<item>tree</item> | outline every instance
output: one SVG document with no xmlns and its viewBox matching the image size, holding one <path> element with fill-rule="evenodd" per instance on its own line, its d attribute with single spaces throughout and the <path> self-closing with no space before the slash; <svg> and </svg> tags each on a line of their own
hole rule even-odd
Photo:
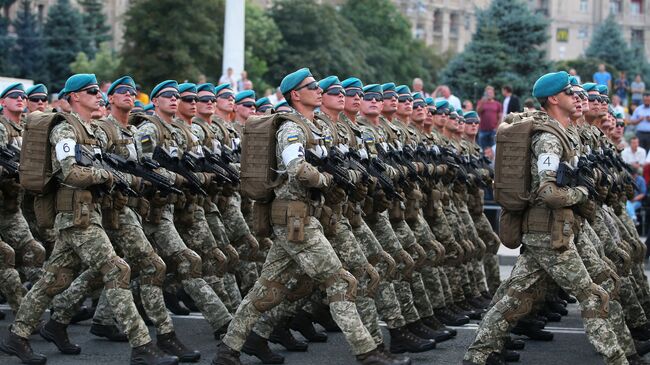
<svg viewBox="0 0 650 365">
<path fill-rule="evenodd" d="M 44 34 L 46 34 L 46 45 L 47 65 L 49 72 L 50 89 L 54 91 L 60 90 L 64 85 L 65 81 L 70 75 L 70 63 L 74 61 L 78 53 L 82 51 L 83 37 L 84 37 L 83 30 L 82 16 L 75 8 L 71 6 L 69 0 L 59 0 L 49 9 L 46 23 L 44 29 Z"/>
<path fill-rule="evenodd" d="M 598 59 L 610 64 L 619 70 L 625 71 L 630 70 L 630 64 L 633 54 L 623 36 L 620 26 L 617 24 L 614 16 L 612 14 L 596 28 L 590 43 L 585 53 L 585 57 Z"/>
<path fill-rule="evenodd" d="M 84 49 L 88 56 L 92 58 L 99 49 L 101 44 L 110 40 L 110 27 L 107 23 L 107 18 L 103 9 L 103 2 L 98 0 L 78 0 L 78 3 L 81 7 L 83 11 L 83 27 L 86 33 L 87 37 L 84 38 Z"/>
<path fill-rule="evenodd" d="M 70 64 L 70 68 L 73 73 L 92 73 L 96 74 L 98 80 L 110 81 L 119 76 L 118 71 L 120 66 L 121 60 L 111 48 L 109 42 L 105 42 L 100 45 L 100 48 L 93 59 L 89 59 L 89 56 L 82 52 L 78 53 L 75 61 Z"/>
<path fill-rule="evenodd" d="M 32 79 L 38 82 L 47 82 L 48 77 L 47 70 L 45 66 L 45 44 L 40 27 L 35 15 L 31 11 L 31 1 L 27 0 L 21 1 L 21 7 L 13 24 L 17 37 L 12 59 L 21 60 L 17 64 L 18 69 L 17 76 L 24 78 Z"/>
<path fill-rule="evenodd" d="M 187 0 L 183 1 L 171 0 L 142 0 L 133 3 L 126 14 L 124 41 L 122 52 L 122 69 L 132 75 L 137 82 L 152 87 L 157 83 L 167 79 L 188 80 L 197 80 L 201 74 L 212 80 L 218 79 L 220 74 L 224 9 L 222 1 Z"/>
<path fill-rule="evenodd" d="M 540 15 L 531 13 L 527 5 L 521 0 L 493 0 L 488 8 L 477 12 L 477 30 L 465 50 L 454 57 L 441 73 L 441 82 L 451 86 L 455 94 L 465 97 L 476 96 L 488 83 L 498 88 L 508 83 L 513 86 L 515 93 L 528 96 L 535 80 L 550 69 L 550 64 L 545 58 L 545 52 L 542 46 L 547 40 L 548 21 Z"/>
<path fill-rule="evenodd" d="M 14 38 L 9 35 L 8 29 L 9 21 L 4 16 L 0 16 L 0 49 L 5 50 L 11 50 L 13 47 L 15 42 Z M 16 66 L 11 56 L 11 52 L 5 52 L 0 52 L 0 75 L 11 75 L 15 72 Z"/>
<path fill-rule="evenodd" d="M 282 34 L 273 19 L 265 13 L 256 5 L 251 2 L 246 2 L 245 41 L 245 68 L 256 90 L 261 91 L 270 87 L 265 78 L 269 69 L 269 65 L 273 64 L 277 61 L 280 49 L 282 46 Z"/>
</svg>

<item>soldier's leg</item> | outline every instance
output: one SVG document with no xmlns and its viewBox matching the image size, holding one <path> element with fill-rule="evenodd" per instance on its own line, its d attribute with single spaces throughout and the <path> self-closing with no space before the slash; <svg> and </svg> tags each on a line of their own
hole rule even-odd
<svg viewBox="0 0 650 365">
<path fill-rule="evenodd" d="M 0 241 L 0 292 L 6 299 L 14 313 L 17 312 L 20 306 L 22 299 L 26 292 L 22 285 L 18 271 L 15 268 L 15 252 L 11 246 L 4 242 Z"/>
<path fill-rule="evenodd" d="M 229 272 L 224 275 L 224 285 L 226 292 L 227 292 L 231 302 L 231 305 L 236 309 L 241 302 L 242 296 L 235 274 Z M 255 269 L 254 262 L 252 266 L 247 266 L 248 269 Z M 253 272 L 257 273 L 256 270 Z"/>
<path fill-rule="evenodd" d="M 67 289 L 55 296 L 52 300 L 51 309 L 51 319 L 59 323 L 65 324 L 69 324 L 73 316 L 76 312 L 78 308 L 78 304 L 93 291 L 103 287 L 102 276 L 100 271 L 91 269 L 87 269 L 74 279 Z M 112 314 L 109 313 L 111 320 L 110 324 L 112 324 Z M 95 312 L 97 315 L 97 308 Z"/>
<path fill-rule="evenodd" d="M 635 345 L 629 329 L 626 324 L 622 307 L 620 303 L 619 288 L 619 278 L 615 275 L 610 275 L 614 277 L 608 278 L 599 284 L 610 294 L 608 319 L 612 329 L 616 335 L 619 344 L 626 356 L 634 356 L 636 353 Z"/>
<path fill-rule="evenodd" d="M 484 271 L 485 273 L 487 285 L 490 293 L 494 293 L 500 285 L 501 281 L 499 267 L 499 261 L 498 256 L 499 255 L 487 252 L 483 260 Z"/>
<path fill-rule="evenodd" d="M 43 272 L 42 268 L 45 260 L 46 252 L 42 244 L 35 240 L 29 229 L 29 226 L 20 209 L 14 212 L 8 212 L 0 209 L 0 235 L 4 241 L 14 248 L 16 255 L 16 266 L 19 272 L 23 274 L 27 280 L 33 283 L 39 279 Z"/>
</svg>

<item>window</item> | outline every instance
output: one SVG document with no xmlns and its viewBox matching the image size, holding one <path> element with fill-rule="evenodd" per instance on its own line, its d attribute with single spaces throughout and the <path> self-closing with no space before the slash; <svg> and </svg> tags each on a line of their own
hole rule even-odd
<svg viewBox="0 0 650 365">
<path fill-rule="evenodd" d="M 557 42 L 561 42 L 563 43 L 568 42 L 569 38 L 569 29 L 567 28 L 558 28 L 556 31 L 556 38 Z"/>
<path fill-rule="evenodd" d="M 424 39 L 425 37 L 425 32 L 423 24 L 419 23 L 416 26 L 415 34 L 415 38 L 418 39 Z"/>
<path fill-rule="evenodd" d="M 440 9 L 436 9 L 433 14 L 433 31 L 436 33 L 441 33 L 442 31 L 442 22 L 443 24 L 442 17 L 442 12 Z"/>
<path fill-rule="evenodd" d="M 634 15 L 638 15 L 643 13 L 643 0 L 631 0 L 630 3 L 630 12 Z"/>
<path fill-rule="evenodd" d="M 586 13 L 587 11 L 588 13 L 588 0 L 580 0 L 580 12 Z"/>
<path fill-rule="evenodd" d="M 610 0 L 610 13 L 614 15 L 620 14 L 622 11 L 622 0 Z"/>
<path fill-rule="evenodd" d="M 581 26 L 578 31 L 578 38 L 581 39 L 588 39 L 589 37 L 589 28 L 586 26 Z"/>
<path fill-rule="evenodd" d="M 450 36 L 457 36 L 459 32 L 459 15 L 456 13 L 452 13 L 450 16 Z"/>
<path fill-rule="evenodd" d="M 644 43 L 644 30 L 640 29 L 632 29 L 631 32 L 631 45 L 634 49 L 635 46 L 639 46 L 643 47 Z"/>
</svg>

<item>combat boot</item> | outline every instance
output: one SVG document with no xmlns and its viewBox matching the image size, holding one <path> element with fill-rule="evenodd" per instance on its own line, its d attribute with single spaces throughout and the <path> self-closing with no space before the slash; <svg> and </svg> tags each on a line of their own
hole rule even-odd
<svg viewBox="0 0 650 365">
<path fill-rule="evenodd" d="M 61 353 L 71 355 L 75 355 L 80 354 L 81 350 L 80 346 L 71 343 L 67 333 L 67 325 L 55 321 L 51 319 L 42 327 L 41 327 L 39 332 L 41 337 L 50 342 L 54 343 Z"/>
<path fill-rule="evenodd" d="M 200 351 L 188 349 L 176 336 L 174 331 L 169 333 L 157 335 L 157 345 L 159 349 L 168 354 L 178 357 L 179 362 L 198 362 L 201 356 Z"/>
<path fill-rule="evenodd" d="M 457 335 L 457 331 L 454 329 L 446 327 L 443 323 L 438 320 L 435 315 L 432 315 L 432 316 L 421 318 L 422 323 L 428 327 L 433 329 L 437 331 L 446 331 L 450 333 L 453 338 Z"/>
<path fill-rule="evenodd" d="M 560 289 L 558 292 L 558 297 L 564 300 L 568 303 L 574 304 L 578 302 L 577 301 L 575 297 L 568 294 L 561 288 Z"/>
<path fill-rule="evenodd" d="M 480 320 L 481 318 L 481 312 L 473 309 L 467 303 L 463 301 L 459 301 L 461 302 L 456 302 L 455 305 L 460 311 L 460 313 L 465 315 L 469 317 L 470 319 L 475 320 Z"/>
<path fill-rule="evenodd" d="M 72 317 L 70 321 L 70 324 L 74 324 L 87 320 L 92 319 L 95 313 L 95 308 L 89 308 L 88 306 L 82 305 L 76 312 Z"/>
<path fill-rule="evenodd" d="M 322 305 L 316 308 L 311 316 L 313 320 L 313 322 L 317 323 L 323 327 L 327 332 L 341 332 L 341 330 L 334 320 L 332 316 L 328 306 Z"/>
<path fill-rule="evenodd" d="M 426 326 L 419 320 L 417 321 L 406 325 L 411 333 L 421 338 L 434 340 L 439 343 L 449 340 L 453 337 L 449 332 L 443 331 L 436 331 Z"/>
<path fill-rule="evenodd" d="M 210 364 L 215 365 L 241 365 L 240 356 L 240 352 L 231 349 L 226 345 L 222 341 L 217 347 L 217 353 L 215 357 Z"/>
<path fill-rule="evenodd" d="M 94 334 L 96 336 L 100 337 L 104 337 L 113 342 L 128 342 L 128 337 L 114 325 L 105 325 L 93 322 L 90 329 L 90 333 Z"/>
<path fill-rule="evenodd" d="M 186 308 L 190 310 L 192 312 L 200 312 L 199 308 L 196 305 L 193 299 L 188 295 L 184 289 L 185 288 L 179 288 L 177 292 L 177 298 L 181 301 L 182 301 Z"/>
<path fill-rule="evenodd" d="M 367 353 L 356 356 L 357 361 L 364 365 L 397 365 L 402 363 L 396 360 L 389 357 L 381 351 L 375 349 Z"/>
<path fill-rule="evenodd" d="M 505 365 L 505 362 L 500 354 L 494 352 L 489 355 L 489 356 L 486 361 L 485 365 Z M 470 360 L 463 360 L 462 365 L 481 365 Z"/>
<path fill-rule="evenodd" d="M 503 352 L 502 357 L 505 362 L 518 362 L 520 358 L 520 354 L 518 352 L 511 350 L 504 349 Z"/>
<path fill-rule="evenodd" d="M 249 355 L 257 357 L 263 364 L 284 364 L 284 358 L 282 355 L 275 353 L 269 348 L 268 343 L 266 339 L 260 336 L 253 331 L 251 331 L 246 340 L 241 351 Z"/>
<path fill-rule="evenodd" d="M 475 297 L 467 300 L 467 303 L 472 307 L 482 310 L 486 309 L 488 307 L 489 303 L 486 304 L 484 300 L 483 299 L 479 297 Z"/>
<path fill-rule="evenodd" d="M 0 311 L 0 320 L 6 319 L 5 318 L 6 316 L 4 312 Z"/>
<path fill-rule="evenodd" d="M 643 356 L 646 354 L 650 352 L 650 341 L 640 341 L 634 340 L 635 349 L 637 353 L 639 356 Z"/>
<path fill-rule="evenodd" d="M 650 330 L 645 326 L 644 325 L 634 328 L 630 328 L 630 332 L 632 336 L 635 340 L 644 341 L 650 340 Z"/>
<path fill-rule="evenodd" d="M 282 345 L 286 350 L 294 352 L 303 352 L 307 351 L 308 347 L 308 343 L 304 341 L 299 340 L 295 338 L 289 329 L 287 321 L 281 321 L 274 329 L 270 336 L 269 341 L 273 343 Z"/>
<path fill-rule="evenodd" d="M 627 356 L 627 358 L 629 365 L 649 365 L 650 363 L 649 363 L 642 358 L 637 354 L 633 354 L 635 355 Z"/>
<path fill-rule="evenodd" d="M 183 315 L 185 316 L 190 314 L 190 310 L 183 306 L 179 301 L 178 297 L 174 294 L 163 290 L 163 297 L 166 307 L 173 313 L 177 315 Z"/>
<path fill-rule="evenodd" d="M 386 348 L 384 343 L 382 343 L 377 346 L 377 350 L 381 352 L 389 358 L 395 361 L 397 363 L 395 364 L 404 365 L 411 365 L 411 359 L 408 357 L 403 355 L 395 354 L 390 353 Z"/>
<path fill-rule="evenodd" d="M 481 296 L 489 302 L 491 302 L 493 298 L 493 295 L 490 293 L 486 291 L 482 291 L 484 292 L 481 292 Z"/>
<path fill-rule="evenodd" d="M 402 353 L 406 352 L 413 353 L 418 353 L 428 351 L 434 349 L 436 346 L 436 341 L 424 339 L 417 336 L 410 332 L 406 326 L 393 329 L 388 329 L 391 337 L 390 352 L 393 353 Z"/>
<path fill-rule="evenodd" d="M 216 340 L 220 340 L 222 335 L 224 335 L 227 333 L 229 325 L 230 325 L 230 321 L 229 321 L 214 332 L 214 337 Z"/>
<path fill-rule="evenodd" d="M 448 326 L 462 326 L 466 324 L 470 321 L 469 317 L 463 315 L 459 315 L 449 309 L 450 308 L 445 307 L 443 308 L 434 310 L 435 316 L 444 324 Z"/>
<path fill-rule="evenodd" d="M 548 311 L 558 313 L 563 316 L 567 316 L 568 314 L 566 307 L 559 302 L 554 301 L 552 302 L 546 302 L 545 306 Z"/>
<path fill-rule="evenodd" d="M 552 332 L 546 331 L 535 327 L 523 325 L 519 323 L 511 329 L 511 333 L 518 335 L 525 336 L 533 340 L 542 341 L 552 341 L 554 336 Z"/>
<path fill-rule="evenodd" d="M 33 365 L 41 365 L 46 363 L 47 359 L 45 355 L 34 353 L 29 343 L 28 339 L 20 337 L 12 332 L 10 332 L 8 337 L 3 340 L 0 344 L 0 350 L 7 354 L 18 357 L 24 364 Z"/>
<path fill-rule="evenodd" d="M 328 337 L 326 333 L 319 331 L 317 331 L 312 322 L 312 317 L 306 312 L 301 309 L 291 321 L 290 328 L 293 330 L 300 332 L 302 336 L 310 342 L 327 342 Z"/>
<path fill-rule="evenodd" d="M 525 343 L 523 340 L 517 339 L 513 339 L 512 337 L 508 336 L 506 338 L 505 336 L 504 347 L 508 350 L 523 350 L 525 347 Z"/>
<path fill-rule="evenodd" d="M 133 348 L 132 349 L 130 364 L 133 365 L 178 365 L 179 359 L 175 356 L 171 356 L 166 354 L 150 341 L 150 342 L 144 345 Z"/>
</svg>

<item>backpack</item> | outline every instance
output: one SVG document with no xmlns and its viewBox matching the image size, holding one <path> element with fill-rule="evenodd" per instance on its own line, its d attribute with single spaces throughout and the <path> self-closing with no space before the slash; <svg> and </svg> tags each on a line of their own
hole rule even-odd
<svg viewBox="0 0 650 365">
<path fill-rule="evenodd" d="M 243 130 L 241 155 L 240 187 L 242 196 L 263 203 L 269 203 L 273 198 L 273 189 L 281 184 L 287 176 L 277 174 L 276 141 L 276 132 L 285 121 L 293 121 L 304 130 L 308 140 L 308 146 L 317 144 L 313 137 L 310 129 L 299 116 L 293 113 L 277 113 L 275 114 L 252 116 L 246 122 Z"/>
<path fill-rule="evenodd" d="M 552 124 L 543 122 L 548 118 L 546 113 L 538 111 L 533 112 L 515 113 L 509 114 L 497 130 L 496 139 L 494 190 L 495 201 L 502 207 L 499 225 L 499 236 L 506 247 L 514 249 L 521 245 L 525 212 L 534 199 L 531 189 L 531 146 L 532 136 L 538 132 L 549 132 L 558 137 L 562 144 L 565 158 L 572 152 L 569 141 L 564 132 Z"/>
</svg>

